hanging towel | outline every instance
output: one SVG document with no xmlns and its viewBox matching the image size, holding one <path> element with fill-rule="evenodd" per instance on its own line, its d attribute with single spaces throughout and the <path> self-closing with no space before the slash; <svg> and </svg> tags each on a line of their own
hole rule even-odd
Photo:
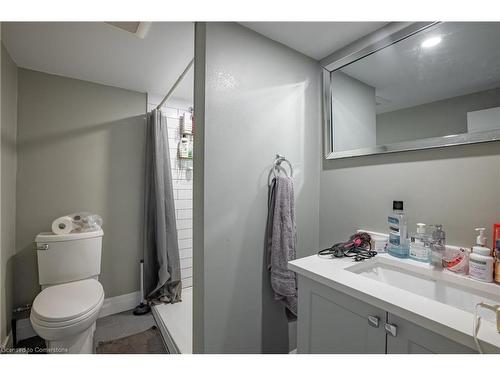
<svg viewBox="0 0 500 375">
<path fill-rule="evenodd" d="M 288 319 L 292 320 L 296 319 L 297 311 L 297 289 L 296 274 L 288 269 L 288 261 L 296 259 L 296 243 L 297 241 L 294 206 L 294 195 L 293 182 L 292 178 L 283 176 L 277 176 L 273 180 L 269 188 L 268 203 L 268 213 L 266 233 L 267 261 L 267 265 L 270 272 L 271 286 L 274 292 L 274 298 L 282 302 L 285 306 Z"/>
</svg>

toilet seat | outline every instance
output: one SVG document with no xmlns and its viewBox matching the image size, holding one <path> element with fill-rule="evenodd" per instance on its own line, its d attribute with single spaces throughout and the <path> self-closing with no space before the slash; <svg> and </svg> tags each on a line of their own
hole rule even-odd
<svg viewBox="0 0 500 375">
<path fill-rule="evenodd" d="M 48 287 L 38 294 L 34 301 L 30 317 L 31 322 L 35 331 L 43 338 L 47 340 L 58 340 L 64 337 L 76 334 L 83 331 L 88 328 L 96 321 L 104 300 L 104 291 L 101 284 L 96 279 L 87 279 Z"/>
</svg>

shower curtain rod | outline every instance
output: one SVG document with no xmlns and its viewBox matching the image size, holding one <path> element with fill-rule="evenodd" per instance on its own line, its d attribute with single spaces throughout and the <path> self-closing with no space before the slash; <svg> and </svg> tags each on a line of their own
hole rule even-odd
<svg viewBox="0 0 500 375">
<path fill-rule="evenodd" d="M 160 103 L 156 108 L 156 109 L 160 109 L 162 106 L 168 99 L 183 79 L 184 77 L 192 66 L 194 62 L 194 58 L 193 58 L 186 67 L 185 69 L 176 81 L 172 87 Z"/>
</svg>

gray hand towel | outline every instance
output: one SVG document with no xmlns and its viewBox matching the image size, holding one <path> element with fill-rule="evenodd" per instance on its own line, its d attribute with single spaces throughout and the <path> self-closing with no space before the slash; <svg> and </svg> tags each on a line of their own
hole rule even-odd
<svg viewBox="0 0 500 375">
<path fill-rule="evenodd" d="M 293 180 L 289 177 L 278 176 L 274 178 L 269 189 L 267 231 L 266 229 L 267 260 L 267 264 L 271 274 L 271 286 L 274 292 L 274 296 L 276 300 L 280 300 L 285 306 L 287 310 L 287 315 L 289 318 L 297 316 L 297 291 L 296 274 L 288 269 L 288 261 L 295 259 L 296 255 L 296 230 L 294 206 L 294 197 Z"/>
</svg>

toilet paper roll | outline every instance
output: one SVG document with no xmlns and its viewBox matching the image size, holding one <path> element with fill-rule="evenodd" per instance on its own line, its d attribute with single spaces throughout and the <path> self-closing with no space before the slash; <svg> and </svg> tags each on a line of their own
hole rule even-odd
<svg viewBox="0 0 500 375">
<path fill-rule="evenodd" d="M 53 221 L 52 225 L 52 229 L 53 233 L 58 234 L 68 234 L 72 232 L 74 228 L 74 224 L 72 218 L 68 216 L 63 216 Z"/>
</svg>

